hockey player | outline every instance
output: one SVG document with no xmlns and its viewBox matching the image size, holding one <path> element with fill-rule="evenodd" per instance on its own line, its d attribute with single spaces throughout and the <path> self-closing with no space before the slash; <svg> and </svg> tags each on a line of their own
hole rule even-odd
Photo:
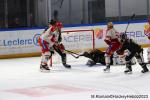
<svg viewBox="0 0 150 100">
<path fill-rule="evenodd" d="M 106 51 L 105 55 L 106 69 L 105 67 L 104 71 L 109 71 L 110 69 L 110 58 L 115 51 L 120 47 L 120 42 L 118 38 L 118 34 L 115 29 L 114 30 L 113 23 L 112 22 L 108 22 L 107 25 L 106 38 L 104 40 L 108 45 L 108 47 Z"/>
<path fill-rule="evenodd" d="M 78 57 L 77 55 L 77 59 L 79 56 L 83 56 L 89 58 L 86 64 L 87 65 L 91 67 L 92 66 L 97 64 L 98 63 L 103 64 L 101 65 L 106 65 L 105 60 L 105 52 L 100 51 L 102 50 L 96 49 L 94 49 L 87 52 L 83 52 L 85 53 L 79 55 Z M 110 64 L 113 65 L 125 65 L 124 55 L 119 55 L 116 53 L 114 54 L 110 57 Z M 132 65 L 136 64 L 135 63 L 134 59 L 133 61 L 132 59 Z M 121 58 L 118 56 L 123 56 Z"/>
<path fill-rule="evenodd" d="M 65 50 L 65 48 L 63 44 L 61 43 L 62 41 L 61 30 L 62 24 L 59 22 L 57 22 L 56 25 L 57 25 L 59 30 L 58 31 L 59 35 L 58 33 L 58 39 L 57 43 L 54 44 L 53 47 L 56 52 L 61 56 L 62 63 L 65 68 L 71 68 L 71 65 L 67 64 L 66 62 L 67 58 L 66 60 L 66 54 L 64 50 Z"/>
<path fill-rule="evenodd" d="M 132 71 L 131 63 L 131 59 L 135 56 L 140 66 L 141 65 L 143 69 L 141 72 L 144 73 L 149 71 L 145 63 L 144 62 L 143 54 L 143 50 L 140 45 L 139 45 L 132 40 L 133 39 L 128 39 L 126 34 L 122 34 L 121 37 L 121 41 L 122 45 L 120 49 L 118 50 L 117 51 L 118 54 L 122 54 L 121 53 L 125 51 L 123 50 L 128 50 L 129 51 L 128 55 L 126 55 L 125 59 L 126 63 L 126 67 L 127 69 L 123 72 L 127 73 L 131 73 Z"/>
<path fill-rule="evenodd" d="M 41 72 L 42 70 L 46 71 L 50 71 L 49 67 L 48 66 L 48 62 L 50 58 L 51 58 L 54 53 L 54 49 L 57 49 L 53 47 L 56 46 L 58 46 L 61 40 L 61 30 L 62 24 L 59 22 L 57 22 L 53 20 L 52 20 L 49 22 L 50 26 L 50 27 L 42 33 L 38 40 L 38 42 L 41 48 L 42 52 L 41 62 L 40 66 Z M 62 59 L 62 61 L 63 65 L 67 68 L 71 68 L 71 66 L 66 64 L 66 55 L 63 53 L 58 52 L 58 49 L 57 52 L 61 55 Z"/>
<path fill-rule="evenodd" d="M 149 18 L 147 22 L 149 22 L 145 25 L 144 26 L 144 32 L 145 34 L 148 38 L 150 41 L 150 20 Z M 147 59 L 150 64 L 150 46 L 147 50 L 147 56 L 148 58 Z"/>
<path fill-rule="evenodd" d="M 88 52 L 85 52 L 79 56 L 83 56 L 89 58 L 89 61 L 88 59 L 87 65 L 90 66 L 96 65 L 96 63 L 102 63 L 100 64 L 105 65 L 105 55 L 104 57 L 105 53 L 106 52 L 103 52 L 97 49 L 95 49 Z"/>
</svg>

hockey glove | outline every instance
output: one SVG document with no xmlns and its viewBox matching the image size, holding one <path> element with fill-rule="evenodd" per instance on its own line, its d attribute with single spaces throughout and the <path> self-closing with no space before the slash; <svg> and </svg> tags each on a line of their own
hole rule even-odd
<svg viewBox="0 0 150 100">
<path fill-rule="evenodd" d="M 110 40 L 104 39 L 104 40 L 107 45 L 111 45 L 111 44 Z"/>
<path fill-rule="evenodd" d="M 123 55 L 124 53 L 124 51 L 121 51 L 120 49 L 115 52 L 119 55 Z"/>
</svg>

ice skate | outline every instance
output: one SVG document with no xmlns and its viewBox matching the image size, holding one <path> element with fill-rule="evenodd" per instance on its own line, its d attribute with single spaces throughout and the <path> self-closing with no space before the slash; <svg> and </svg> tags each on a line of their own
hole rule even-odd
<svg viewBox="0 0 150 100">
<path fill-rule="evenodd" d="M 71 67 L 71 65 L 65 64 L 63 64 L 64 67 L 70 69 Z"/>
<path fill-rule="evenodd" d="M 132 74 L 132 69 L 128 69 L 128 68 L 123 72 L 126 74 Z"/>
<path fill-rule="evenodd" d="M 149 71 L 146 64 L 145 63 L 141 64 L 141 65 L 143 69 L 143 70 L 140 72 L 145 73 Z"/>
<path fill-rule="evenodd" d="M 110 68 L 106 68 L 102 71 L 106 72 L 110 72 Z"/>
<path fill-rule="evenodd" d="M 105 72 L 110 72 L 110 65 L 108 65 L 108 67 L 107 65 L 105 69 L 102 70 Z"/>
<path fill-rule="evenodd" d="M 92 60 L 87 60 L 89 61 L 85 64 L 88 65 L 90 67 L 91 67 L 97 64 Z"/>
<path fill-rule="evenodd" d="M 141 73 L 145 73 L 150 71 L 146 68 L 147 69 L 143 69 L 141 72 Z"/>
<path fill-rule="evenodd" d="M 43 72 L 50 72 L 50 70 L 48 66 L 46 65 L 48 64 L 44 65 L 41 64 L 40 67 L 40 71 Z"/>
</svg>

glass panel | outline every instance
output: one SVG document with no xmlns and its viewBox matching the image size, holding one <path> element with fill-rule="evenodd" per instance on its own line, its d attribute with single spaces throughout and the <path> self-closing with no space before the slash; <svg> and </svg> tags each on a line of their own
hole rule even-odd
<svg viewBox="0 0 150 100">
<path fill-rule="evenodd" d="M 0 28 L 4 28 L 5 26 L 5 11 L 4 4 L 5 6 L 4 0 L 0 0 Z"/>
<path fill-rule="evenodd" d="M 149 4 L 150 6 L 150 1 L 148 0 L 0 0 L 0 28 L 6 27 L 7 29 L 7 23 L 9 28 L 27 27 L 38 26 L 46 26 L 48 21 L 48 19 L 53 19 L 61 21 L 64 24 L 82 24 L 97 23 L 111 21 L 125 21 L 129 19 L 133 12 L 137 15 L 135 19 L 133 20 L 138 20 L 145 19 L 148 17 L 147 13 L 149 13 L 150 9 Z M 8 17 L 7 15 L 8 12 Z"/>
<path fill-rule="evenodd" d="M 26 6 L 27 8 L 26 0 L 8 0 L 8 5 L 7 3 L 8 7 L 8 27 L 13 28 L 23 27 L 27 26 L 27 10 Z"/>
<path fill-rule="evenodd" d="M 29 12 L 29 16 L 30 26 L 29 24 L 30 27 L 35 26 L 36 26 L 35 19 L 35 13 L 36 15 L 35 11 L 36 13 L 36 8 L 35 7 L 36 1 L 34 0 L 29 0 L 29 8 L 30 6 Z"/>
<path fill-rule="evenodd" d="M 128 20 L 128 17 L 132 15 L 134 12 L 136 15 L 136 16 L 134 20 L 144 19 L 147 18 L 147 0 L 121 0 L 121 12 L 122 18 L 120 19 L 124 20 Z"/>
</svg>

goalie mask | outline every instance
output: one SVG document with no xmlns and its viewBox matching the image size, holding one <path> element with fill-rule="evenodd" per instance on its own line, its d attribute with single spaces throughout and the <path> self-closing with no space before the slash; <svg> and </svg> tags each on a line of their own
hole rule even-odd
<svg viewBox="0 0 150 100">
<path fill-rule="evenodd" d="M 88 57 L 90 57 L 90 54 L 88 52 L 84 52 L 83 55 L 83 56 Z"/>
</svg>

